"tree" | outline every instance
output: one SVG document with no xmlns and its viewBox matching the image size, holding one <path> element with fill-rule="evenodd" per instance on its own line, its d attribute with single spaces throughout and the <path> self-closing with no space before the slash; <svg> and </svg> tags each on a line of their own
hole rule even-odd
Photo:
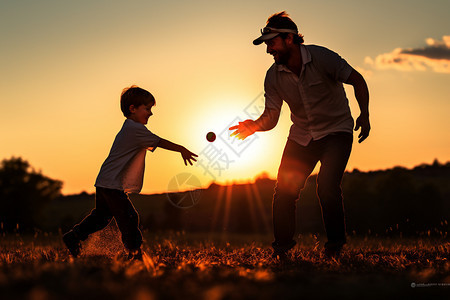
<svg viewBox="0 0 450 300">
<path fill-rule="evenodd" d="M 61 195 L 62 181 L 51 179 L 34 170 L 29 163 L 21 158 L 13 158 L 3 160 L 0 165 L 0 221 L 4 231 L 11 231 L 17 229 L 18 226 L 20 230 L 29 230 L 39 226 L 39 222 L 42 217 L 42 213 L 46 205 L 56 198 Z"/>
</svg>

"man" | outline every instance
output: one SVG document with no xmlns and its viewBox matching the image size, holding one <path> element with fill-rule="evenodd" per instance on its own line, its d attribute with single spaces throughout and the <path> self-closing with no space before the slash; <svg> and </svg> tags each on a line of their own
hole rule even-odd
<svg viewBox="0 0 450 300">
<path fill-rule="evenodd" d="M 265 131 L 273 129 L 278 121 L 283 100 L 288 104 L 291 112 L 292 125 L 279 168 L 273 201 L 274 252 L 273 256 L 282 259 L 296 243 L 293 238 L 295 231 L 295 213 L 296 201 L 302 188 L 318 161 L 322 163 L 317 179 L 317 192 L 320 202 L 324 224 L 328 239 L 323 253 L 328 257 L 338 257 L 346 240 L 344 211 L 341 187 L 341 182 L 352 147 L 354 123 L 342 83 L 352 84 L 361 113 L 356 122 L 355 131 L 361 128 L 359 139 L 360 143 L 368 137 L 370 128 L 368 103 L 369 99 L 369 92 L 364 78 L 336 53 L 326 48 L 313 45 L 304 45 L 303 35 L 299 34 L 296 25 L 285 11 L 270 16 L 260 37 L 253 41 L 256 46 L 264 42 L 267 46 L 267 53 L 273 55 L 275 62 L 267 72 L 264 85 L 265 91 L 265 111 L 256 121 L 247 120 L 229 128 L 241 140 L 258 131 Z"/>
</svg>

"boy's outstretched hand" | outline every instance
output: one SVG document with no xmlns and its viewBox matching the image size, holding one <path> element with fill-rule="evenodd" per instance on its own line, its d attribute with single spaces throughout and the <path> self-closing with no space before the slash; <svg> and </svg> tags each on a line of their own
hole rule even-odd
<svg viewBox="0 0 450 300">
<path fill-rule="evenodd" d="M 198 155 L 190 151 L 186 148 L 185 147 L 161 138 L 160 143 L 159 141 L 158 147 L 169 150 L 173 151 L 180 152 L 184 161 L 184 163 L 187 167 L 187 163 L 188 161 L 190 165 L 193 165 L 192 161 L 198 161 L 194 158 L 199 156 Z"/>
<path fill-rule="evenodd" d="M 198 160 L 194 157 L 198 157 L 198 155 L 190 151 L 184 147 L 183 148 L 180 152 L 184 161 L 184 163 L 186 166 L 188 161 L 190 165 L 192 165 L 194 164 L 190 161 L 193 160 L 195 162 Z"/>
</svg>

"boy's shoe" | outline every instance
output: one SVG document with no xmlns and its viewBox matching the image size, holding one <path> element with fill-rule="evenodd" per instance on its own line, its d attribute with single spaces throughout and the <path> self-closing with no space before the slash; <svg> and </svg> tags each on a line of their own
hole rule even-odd
<svg viewBox="0 0 450 300">
<path fill-rule="evenodd" d="M 143 261 L 143 257 L 141 249 L 137 249 L 139 250 L 130 251 L 128 255 L 128 260 L 133 261 Z"/>
<path fill-rule="evenodd" d="M 75 258 L 80 254 L 81 249 L 81 245 L 80 241 L 77 237 L 75 233 L 71 230 L 70 231 L 63 235 L 63 241 L 68 249 L 71 255 Z"/>
</svg>

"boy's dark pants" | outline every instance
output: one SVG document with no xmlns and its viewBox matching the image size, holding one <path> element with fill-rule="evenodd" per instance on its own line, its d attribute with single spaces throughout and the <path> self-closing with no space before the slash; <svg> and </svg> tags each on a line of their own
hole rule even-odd
<svg viewBox="0 0 450 300">
<path fill-rule="evenodd" d="M 122 240 L 126 248 L 130 251 L 139 250 L 142 244 L 142 235 L 139 229 L 139 217 L 137 212 L 125 192 L 119 190 L 96 187 L 96 206 L 80 223 L 74 226 L 73 230 L 74 232 L 80 240 L 86 240 L 90 234 L 100 230 L 106 227 L 114 217 L 122 236 Z"/>
<path fill-rule="evenodd" d="M 302 146 L 290 140 L 286 144 L 279 169 L 273 202 L 273 222 L 275 239 L 273 246 L 275 250 L 287 251 L 296 244 L 293 239 L 295 231 L 295 217 L 296 201 L 308 177 L 319 160 L 321 165 L 317 180 L 317 194 L 319 198 L 322 211 L 322 216 L 328 240 L 326 246 L 341 246 L 346 242 L 345 231 L 345 224 L 343 200 L 341 188 L 341 181 L 351 152 L 353 137 L 351 133 L 340 132 L 331 134 L 319 140 L 312 141 L 306 146 Z"/>
</svg>

